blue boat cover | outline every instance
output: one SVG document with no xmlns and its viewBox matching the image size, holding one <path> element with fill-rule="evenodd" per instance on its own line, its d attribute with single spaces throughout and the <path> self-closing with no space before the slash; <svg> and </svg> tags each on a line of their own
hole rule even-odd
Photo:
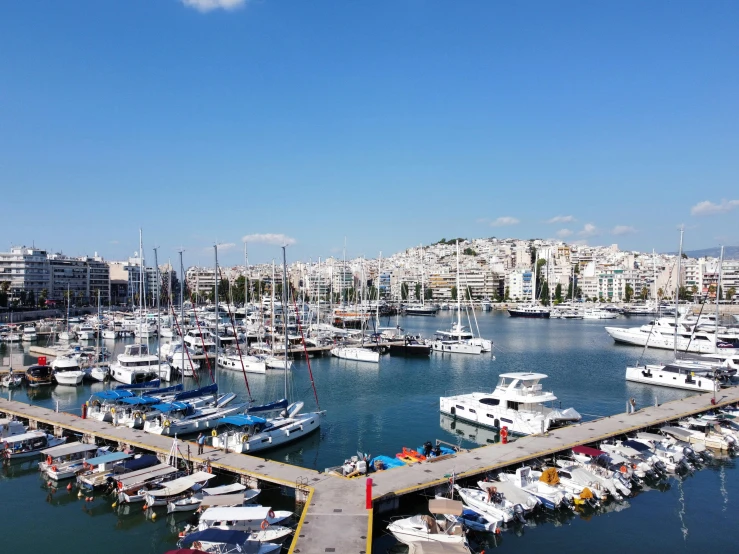
<svg viewBox="0 0 739 554">
<path fill-rule="evenodd" d="M 124 390 L 108 390 L 94 393 L 93 396 L 101 400 L 108 401 L 115 401 L 135 396 L 130 391 Z"/>
<path fill-rule="evenodd" d="M 192 409 L 192 406 L 184 402 L 173 402 L 171 403 L 165 403 L 153 404 L 152 408 L 159 411 L 163 413 L 167 413 L 172 411 Z"/>
<path fill-rule="evenodd" d="M 441 453 L 440 455 L 444 455 L 455 454 L 455 452 L 453 449 L 443 446 L 439 445 L 439 446 Z M 422 446 L 416 449 L 417 452 L 422 455 L 424 454 L 424 447 Z M 436 456 L 432 453 L 430 457 L 434 457 Z"/>
<path fill-rule="evenodd" d="M 145 389 L 158 388 L 161 383 L 159 379 L 156 379 L 148 382 L 126 385 L 125 384 L 116 386 L 116 390 L 124 390 Z"/>
<path fill-rule="evenodd" d="M 369 466 L 375 471 L 375 462 L 379 460 L 379 461 L 383 462 L 384 469 L 390 469 L 406 465 L 406 463 L 398 458 L 390 457 L 381 455 L 374 458 L 370 461 Z"/>
<path fill-rule="evenodd" d="M 232 416 L 228 416 L 217 420 L 216 424 L 218 425 L 229 424 L 239 426 L 243 426 L 255 424 L 259 423 L 263 424 L 267 422 L 265 419 L 259 417 L 247 415 L 234 415 Z"/>
<path fill-rule="evenodd" d="M 90 465 L 99 465 L 112 462 L 123 460 L 131 458 L 131 455 L 120 452 L 113 452 L 96 457 L 87 459 L 86 458 L 85 462 Z"/>
<path fill-rule="evenodd" d="M 174 400 L 183 400 L 197 397 L 202 396 L 209 394 L 215 393 L 218 391 L 218 387 L 216 383 L 200 388 L 182 392 L 174 396 Z"/>
<path fill-rule="evenodd" d="M 119 473 L 131 471 L 135 471 L 153 466 L 159 463 L 156 455 L 143 455 L 137 458 L 128 459 L 121 464 L 115 467 L 114 472 Z"/>
<path fill-rule="evenodd" d="M 156 398 L 143 396 L 141 397 L 135 397 L 125 398 L 121 400 L 121 403 L 131 405 L 149 405 L 159 403 L 162 399 Z"/>
<path fill-rule="evenodd" d="M 255 413 L 273 411 L 280 410 L 288 407 L 288 403 L 287 399 L 282 399 L 268 404 L 257 406 L 251 407 L 246 410 L 246 413 Z"/>
<path fill-rule="evenodd" d="M 213 528 L 209 528 L 202 531 L 195 532 L 187 535 L 181 541 L 181 545 L 186 547 L 191 545 L 195 542 L 201 541 L 217 543 L 222 543 L 234 545 L 242 545 L 249 538 L 249 534 L 243 531 L 227 530 Z"/>
<path fill-rule="evenodd" d="M 184 387 L 183 384 L 179 384 L 171 386 L 152 390 L 147 390 L 147 394 L 151 395 L 155 395 L 169 393 L 182 391 Z"/>
</svg>

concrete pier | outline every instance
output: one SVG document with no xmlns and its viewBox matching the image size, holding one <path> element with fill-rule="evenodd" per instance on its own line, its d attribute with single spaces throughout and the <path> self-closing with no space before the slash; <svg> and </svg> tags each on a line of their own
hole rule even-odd
<svg viewBox="0 0 739 554">
<path fill-rule="evenodd" d="M 563 428 L 546 434 L 524 437 L 507 444 L 490 445 L 459 453 L 452 457 L 433 463 L 421 463 L 371 474 L 373 480 L 372 499 L 375 509 L 395 505 L 401 496 L 445 484 L 449 474 L 455 473 L 458 478 L 472 477 L 568 450 L 574 446 L 590 444 L 739 402 L 739 386 L 719 390 L 714 404 L 712 394 L 704 394 L 641 409 L 633 414 L 620 414 Z M 322 554 L 327 552 L 366 554 L 371 553 L 373 512 L 365 508 L 366 478 L 349 479 L 256 457 L 222 452 L 208 448 L 202 457 L 191 453 L 190 459 L 196 463 L 209 461 L 214 468 L 240 475 L 246 478 L 275 483 L 296 489 L 296 498 L 306 502 L 290 547 L 291 554 Z M 0 400 L 0 411 L 34 423 L 48 426 L 57 431 L 65 430 L 158 453 L 169 453 L 172 439 L 124 427 L 114 428 L 108 424 L 13 401 Z"/>
</svg>

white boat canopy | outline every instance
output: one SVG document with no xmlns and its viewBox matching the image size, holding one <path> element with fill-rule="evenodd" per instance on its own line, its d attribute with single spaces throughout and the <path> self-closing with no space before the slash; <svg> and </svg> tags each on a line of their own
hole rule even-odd
<svg viewBox="0 0 739 554">
<path fill-rule="evenodd" d="M 151 479 L 168 475 L 177 471 L 175 468 L 166 464 L 161 464 L 121 475 L 116 481 L 120 489 L 126 488 L 138 483 Z"/>
<path fill-rule="evenodd" d="M 164 498 L 177 495 L 182 493 L 193 487 L 197 483 L 209 480 L 210 479 L 215 477 L 217 475 L 201 471 L 188 476 L 185 476 L 166 483 L 166 486 L 162 489 L 151 491 L 146 495 L 156 498 Z"/>
<path fill-rule="evenodd" d="M 41 451 L 41 453 L 47 456 L 51 456 L 52 458 L 66 456 L 84 452 L 88 452 L 97 450 L 98 446 L 91 444 L 86 444 L 79 442 L 73 442 L 46 449 Z"/>
</svg>

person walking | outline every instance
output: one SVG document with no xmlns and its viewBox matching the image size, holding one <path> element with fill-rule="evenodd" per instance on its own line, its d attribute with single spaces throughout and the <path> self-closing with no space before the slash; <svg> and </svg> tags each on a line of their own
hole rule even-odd
<svg viewBox="0 0 739 554">
<path fill-rule="evenodd" d="M 198 454 L 202 456 L 204 449 L 205 436 L 201 433 L 200 433 L 197 438 L 198 450 Z"/>
</svg>

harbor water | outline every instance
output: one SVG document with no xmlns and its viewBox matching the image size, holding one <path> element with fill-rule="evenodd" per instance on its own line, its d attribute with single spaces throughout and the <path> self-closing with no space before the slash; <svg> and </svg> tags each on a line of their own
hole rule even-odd
<svg viewBox="0 0 739 554">
<path fill-rule="evenodd" d="M 435 438 L 465 447 L 489 444 L 494 432 L 454 421 L 439 414 L 439 395 L 493 389 L 499 372 L 532 371 L 548 374 L 543 386 L 557 395 L 563 407 L 575 407 L 587 420 L 626 411 L 627 399 L 634 397 L 638 408 L 687 396 L 690 392 L 626 383 L 623 374 L 627 364 L 670 360 L 673 352 L 615 345 L 604 329 L 604 325 L 640 325 L 644 318 L 608 320 L 535 320 L 511 318 L 502 312 L 476 313 L 481 335 L 494 341 L 495 353 L 476 356 L 432 354 L 430 360 L 383 356 L 379 365 L 324 357 L 310 359 L 321 409 L 327 410 L 320 432 L 292 445 L 260 454 L 267 458 L 320 470 L 340 464 L 358 451 L 393 456 L 405 446 L 415 447 Z M 733 500 L 739 493 L 734 461 L 719 459 L 708 468 L 682 480 L 672 478 L 659 490 L 643 492 L 621 504 L 611 505 L 594 513 L 537 519 L 516 533 L 506 533 L 483 546 L 487 551 L 497 547 L 501 552 L 524 548 L 527 552 L 538 549 L 595 547 L 606 552 L 678 550 L 687 552 L 711 548 L 732 550 L 736 542 L 731 530 Z M 89 547 L 110 552 L 158 553 L 174 547 L 186 514 L 150 520 L 138 507 L 126 513 L 106 498 L 87 503 L 63 489 L 52 492 L 39 477 L 36 468 L 29 463 L 4 465 L 0 477 L 0 519 L 3 523 L 3 545 L 10 551 L 78 552 Z M 110 385 L 97 384 L 71 388 L 57 386 L 45 390 L 13 391 L 12 399 L 76 413 L 92 392 Z M 248 374 L 249 386 L 256 402 L 266 402 L 283 396 L 284 372 L 271 370 L 267 375 Z M 409 333 L 430 337 L 436 329 L 448 329 L 457 314 L 441 311 L 437 317 L 404 317 L 398 323 Z M 305 360 L 297 360 L 290 375 L 289 400 L 304 400 L 309 410 L 315 403 Z M 388 518 L 401 514 L 384 514 L 375 518 L 374 552 L 403 552 L 392 537 L 382 534 Z M 215 375 L 221 391 L 232 390 L 247 399 L 243 374 L 218 370 Z M 294 500 L 277 486 L 258 500 L 281 509 L 295 509 Z M 123 343 L 106 342 L 108 349 L 118 353 Z M 211 382 L 206 369 L 200 373 L 203 384 Z M 8 356 L 8 346 L 3 344 L 0 356 Z M 185 386 L 195 386 L 188 378 Z M 34 360 L 26 356 L 26 365 Z"/>
</svg>

